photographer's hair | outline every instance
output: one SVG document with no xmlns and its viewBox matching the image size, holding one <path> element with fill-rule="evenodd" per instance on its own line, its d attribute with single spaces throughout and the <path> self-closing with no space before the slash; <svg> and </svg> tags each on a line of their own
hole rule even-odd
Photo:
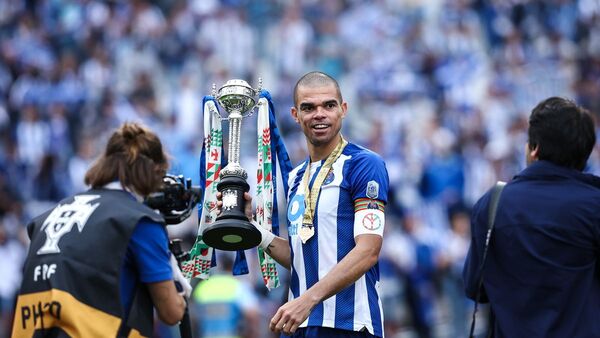
<svg viewBox="0 0 600 338">
<path fill-rule="evenodd" d="M 340 103 L 344 102 L 343 101 L 340 88 L 338 83 L 335 79 L 328 75 L 322 72 L 317 71 L 313 71 L 306 74 L 301 77 L 297 82 L 294 87 L 294 92 L 293 90 L 294 98 L 294 106 L 298 108 L 297 95 L 298 87 L 318 87 L 322 86 L 333 85 L 336 89 L 339 102 Z"/>
<path fill-rule="evenodd" d="M 590 112 L 570 100 L 557 97 L 551 97 L 542 101 L 533 109 L 529 119 L 528 141 L 530 150 L 538 147 L 537 159 L 546 160 L 558 165 L 581 171 L 583 170 L 596 142 L 595 127 L 594 119 Z"/>
<path fill-rule="evenodd" d="M 168 161 L 160 140 L 157 135 L 142 125 L 135 123 L 125 123 L 114 132 L 109 139 L 104 152 L 86 173 L 84 182 L 94 188 L 100 188 L 113 181 L 120 181 L 123 186 L 143 196 L 159 190 L 163 184 L 162 180 L 168 168 Z"/>
</svg>

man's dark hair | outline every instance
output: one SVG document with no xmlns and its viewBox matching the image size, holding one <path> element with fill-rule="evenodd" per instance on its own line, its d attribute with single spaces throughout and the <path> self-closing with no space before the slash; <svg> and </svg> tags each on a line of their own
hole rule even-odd
<svg viewBox="0 0 600 338">
<path fill-rule="evenodd" d="M 594 120 L 590 112 L 567 99 L 556 97 L 551 97 L 542 101 L 533 109 L 529 119 L 528 141 L 530 150 L 538 147 L 538 159 L 549 161 L 558 165 L 582 171 L 594 147 L 596 140 Z"/>
<path fill-rule="evenodd" d="M 294 106 L 297 107 L 298 105 L 297 95 L 298 87 L 315 87 L 324 86 L 332 84 L 334 85 L 336 89 L 339 102 L 340 103 L 343 101 L 339 85 L 335 79 L 327 74 L 319 71 L 312 71 L 302 76 L 297 82 L 294 87 L 294 92 L 293 90 L 294 98 Z"/>
</svg>

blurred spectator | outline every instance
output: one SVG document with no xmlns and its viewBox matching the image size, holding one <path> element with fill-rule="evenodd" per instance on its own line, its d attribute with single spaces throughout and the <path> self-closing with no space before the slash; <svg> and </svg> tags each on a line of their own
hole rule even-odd
<svg viewBox="0 0 600 338">
<path fill-rule="evenodd" d="M 115 76 L 112 71 L 108 52 L 103 45 L 97 43 L 92 49 L 90 57 L 83 62 L 80 68 L 81 77 L 87 92 L 88 99 L 94 103 L 97 103 L 100 99 L 102 94 L 109 86 Z"/>
<path fill-rule="evenodd" d="M 198 337 L 258 338 L 258 327 L 259 311 L 257 299 L 252 290 L 251 286 L 244 280 L 231 275 L 233 264 L 233 256 L 227 252 L 219 252 L 218 268 L 209 279 L 198 284 L 192 294 L 192 300 L 196 310 L 196 320 L 198 327 L 197 331 Z"/>
<path fill-rule="evenodd" d="M 0 336 L 5 337 L 9 337 L 11 330 L 15 304 L 16 295 L 20 285 L 21 279 L 21 271 L 25 256 L 26 251 L 24 246 L 19 242 L 17 238 L 10 236 L 0 216 L 0 273 L 3 277 L 0 280 Z"/>
<path fill-rule="evenodd" d="M 87 135 L 82 135 L 82 138 L 78 141 L 77 150 L 73 156 L 69 160 L 67 164 L 68 170 L 68 176 L 70 177 L 71 193 L 76 193 L 84 191 L 88 188 L 87 187 L 84 182 L 85 173 L 92 164 L 93 159 L 97 156 L 97 152 L 94 148 L 94 144 L 92 138 Z"/>
<path fill-rule="evenodd" d="M 420 182 L 420 191 L 425 200 L 442 202 L 445 206 L 451 206 L 462 201 L 464 189 L 464 175 L 463 162 L 459 155 L 455 152 L 454 148 L 456 144 L 455 137 L 450 131 L 444 128 L 436 128 L 432 132 L 431 139 L 432 151 L 423 169 L 423 175 Z"/>
<path fill-rule="evenodd" d="M 302 74 L 307 67 L 309 52 L 308 54 L 310 44 L 313 40 L 313 31 L 311 26 L 302 16 L 302 8 L 296 4 L 286 8 L 282 18 L 277 24 L 272 26 L 270 31 L 267 35 L 268 48 L 272 50 L 271 56 L 278 72 L 282 76 L 297 77 Z"/>
<path fill-rule="evenodd" d="M 403 287 L 403 293 L 408 311 L 407 320 L 419 338 L 434 337 L 434 328 L 436 313 L 435 299 L 437 294 L 435 290 L 435 279 L 438 267 L 438 250 L 433 237 L 433 232 L 423 224 L 422 218 L 413 211 L 407 210 L 404 214 L 401 221 L 402 227 L 401 231 L 394 231 L 386 235 L 384 257 L 398 269 Z"/>
<path fill-rule="evenodd" d="M 450 318 L 450 329 L 449 336 L 454 337 L 463 337 L 467 335 L 467 305 L 473 304 L 464 297 L 465 286 L 462 277 L 462 271 L 465 259 L 468 251 L 470 240 L 470 212 L 465 208 L 460 206 L 456 206 L 449 211 L 450 223 L 450 228 L 443 245 L 440 260 L 440 267 L 443 271 L 442 286 L 444 295 L 449 304 L 448 309 L 448 314 Z"/>
<path fill-rule="evenodd" d="M 213 66 L 215 71 L 221 69 L 225 69 L 236 78 L 241 78 L 250 79 L 252 75 L 253 67 L 255 61 L 254 56 L 256 52 L 253 48 L 255 41 L 254 33 L 251 28 L 246 22 L 242 11 L 238 11 L 227 7 L 220 7 L 213 15 L 208 17 L 202 25 L 196 40 L 196 44 L 201 48 L 206 49 L 209 54 L 207 62 Z"/>
<path fill-rule="evenodd" d="M 10 195 L 10 198 L 3 199 L 6 203 L 3 202 L 0 209 L 5 210 L 10 208 L 8 201 L 20 200 L 25 197 L 27 191 L 30 191 L 32 177 L 30 177 L 25 164 L 17 157 L 17 148 L 14 142 L 10 140 L 6 141 L 0 154 L 0 190 Z"/>
<path fill-rule="evenodd" d="M 434 332 L 435 314 L 435 300 L 436 294 L 434 281 L 437 265 L 437 260 L 435 248 L 432 244 L 430 239 L 432 234 L 424 227 L 419 218 L 409 213 L 404 216 L 402 224 L 408 240 L 408 250 L 413 251 L 408 254 L 412 255 L 411 264 L 404 270 L 406 281 L 406 294 L 408 306 L 411 314 L 413 324 L 419 338 L 426 338 L 433 337 Z"/>
<path fill-rule="evenodd" d="M 404 277 L 406 268 L 414 257 L 408 252 L 409 248 L 406 237 L 400 227 L 400 221 L 395 217 L 389 218 L 386 214 L 386 221 L 387 225 L 384 234 L 385 239 L 382 248 L 379 261 L 381 277 L 381 297 L 384 315 L 384 329 L 387 336 L 397 337 L 410 320 L 407 313 L 406 298 L 406 282 Z"/>
<path fill-rule="evenodd" d="M 28 168 L 36 168 L 41 162 L 42 158 L 50 146 L 49 142 L 50 138 L 50 128 L 47 122 L 41 118 L 38 108 L 35 105 L 29 104 L 23 107 L 22 114 L 22 118 L 17 124 L 15 132 L 16 136 L 18 156 L 21 161 L 26 164 Z"/>
<path fill-rule="evenodd" d="M 56 155 L 59 159 L 59 163 L 66 163 L 73 155 L 73 145 L 75 141 L 71 139 L 73 134 L 70 129 L 70 124 L 68 118 L 68 114 L 66 105 L 60 102 L 57 102 L 50 104 L 49 109 L 48 123 L 50 135 L 49 139 L 50 143 L 48 152 Z"/>
<path fill-rule="evenodd" d="M 34 178 L 33 183 L 33 191 L 32 198 L 39 201 L 47 201 L 49 202 L 63 199 L 67 194 L 69 188 L 69 183 L 62 174 L 62 170 L 58 168 L 57 158 L 55 154 L 49 153 L 43 156 L 38 172 Z"/>
<path fill-rule="evenodd" d="M 198 89 L 198 85 L 194 79 L 188 74 L 182 74 L 181 77 L 178 92 L 174 97 L 174 109 L 175 127 L 176 131 L 183 140 L 202 139 L 201 135 L 203 134 L 203 117 L 201 113 L 203 108 L 199 103 L 203 96 L 209 93 L 201 93 Z"/>
</svg>

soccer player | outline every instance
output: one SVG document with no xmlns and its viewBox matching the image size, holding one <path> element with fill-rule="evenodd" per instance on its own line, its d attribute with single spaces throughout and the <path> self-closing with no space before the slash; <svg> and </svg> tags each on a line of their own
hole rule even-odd
<svg viewBox="0 0 600 338">
<path fill-rule="evenodd" d="M 292 270 L 288 302 L 280 307 L 270 322 L 271 330 L 295 337 L 383 337 L 383 314 L 378 290 L 379 276 L 378 260 L 385 222 L 384 209 L 387 199 L 389 180 L 384 162 L 380 156 L 369 150 L 345 140 L 340 133 L 342 122 L 347 113 L 347 103 L 343 100 L 337 81 L 322 72 L 310 72 L 299 79 L 294 89 L 294 106 L 291 110 L 292 117 L 300 126 L 306 138 L 309 157 L 290 173 L 287 216 L 289 239 L 277 237 L 261 228 L 262 238 L 260 246 L 279 263 Z M 247 202 L 246 213 L 250 216 L 251 208 Z"/>
</svg>

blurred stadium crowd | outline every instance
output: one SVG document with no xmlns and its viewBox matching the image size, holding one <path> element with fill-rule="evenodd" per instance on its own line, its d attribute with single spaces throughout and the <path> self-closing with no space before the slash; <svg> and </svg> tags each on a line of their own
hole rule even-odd
<svg viewBox="0 0 600 338">
<path fill-rule="evenodd" d="M 294 164 L 306 157 L 303 135 L 290 117 L 293 83 L 306 71 L 318 69 L 338 79 L 350 110 L 343 132 L 350 139 L 380 153 L 386 161 L 392 186 L 384 247 L 380 258 L 387 337 L 465 337 L 471 304 L 463 297 L 461 271 L 469 240 L 469 208 L 497 179 L 508 180 L 523 167 L 528 113 L 539 100 L 554 95 L 571 98 L 596 113 L 600 112 L 600 0 L 264 0 L 111 0 L 0 0 L 0 276 L 0 336 L 8 336 L 3 329 L 8 324 L 27 244 L 24 228 L 30 217 L 69 194 L 85 189 L 83 175 L 111 129 L 126 120 L 142 121 L 158 132 L 172 155 L 172 171 L 197 180 L 198 160 L 202 143 L 202 97 L 230 78 L 241 78 L 256 86 L 259 76 L 273 96 L 280 127 Z M 284 300 L 285 290 L 266 293 L 257 272 L 242 279 L 263 304 L 259 312 L 255 301 L 247 301 L 245 307 L 260 314 L 261 338 L 270 313 Z M 252 128 L 245 128 L 242 164 L 252 162 L 256 152 Z M 168 230 L 193 242 L 195 219 L 186 226 L 175 226 Z M 595 150 L 587 170 L 599 172 L 600 158 Z"/>
</svg>

